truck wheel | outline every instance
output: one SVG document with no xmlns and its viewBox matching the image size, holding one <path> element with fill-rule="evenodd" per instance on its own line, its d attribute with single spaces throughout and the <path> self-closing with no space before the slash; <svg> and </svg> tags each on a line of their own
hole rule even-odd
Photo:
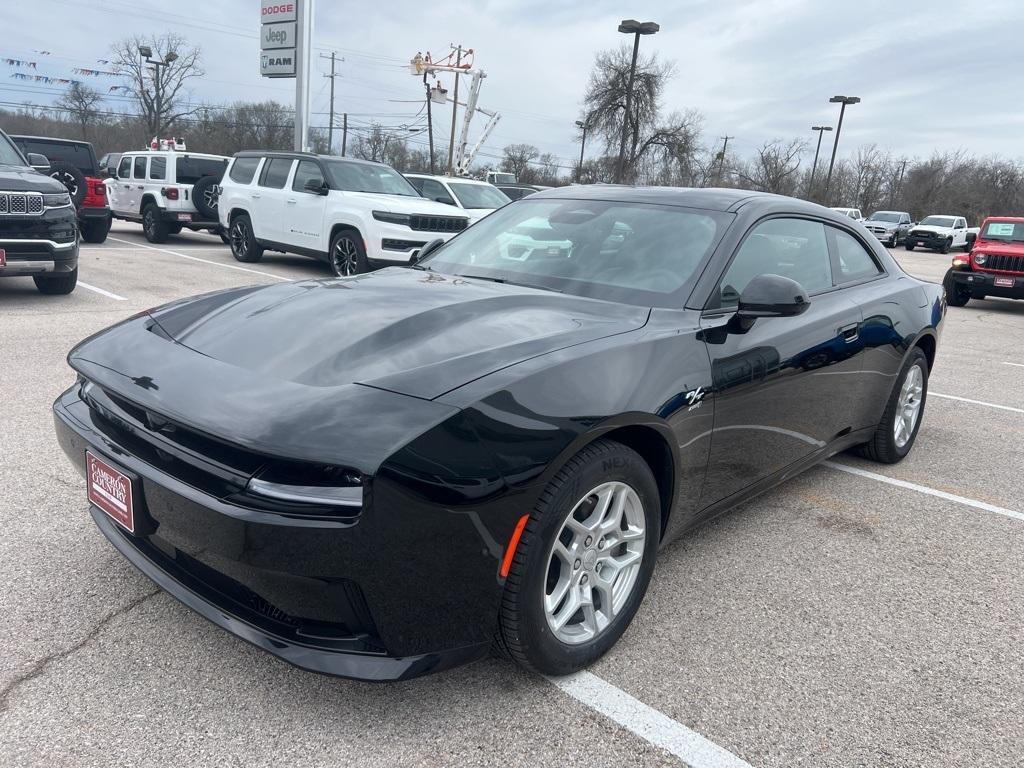
<svg viewBox="0 0 1024 768">
<path fill-rule="evenodd" d="M 913 251 L 915 246 L 911 241 L 907 240 L 906 240 L 904 244 L 905 249 L 908 251 Z"/>
<path fill-rule="evenodd" d="M 898 232 L 893 232 L 893 233 L 888 243 L 888 247 L 892 248 L 896 248 L 898 244 Z"/>
<path fill-rule="evenodd" d="M 97 244 L 102 243 L 106 241 L 112 222 L 108 219 L 98 221 L 89 221 L 81 223 L 80 228 L 82 238 L 85 242 Z"/>
<path fill-rule="evenodd" d="M 77 209 L 81 204 L 88 191 L 86 179 L 81 170 L 71 164 L 63 162 L 56 162 L 51 165 L 49 175 L 56 180 L 61 182 L 67 189 L 73 204 Z"/>
<path fill-rule="evenodd" d="M 219 199 L 218 186 L 220 179 L 215 176 L 203 176 L 193 186 L 192 197 L 193 203 L 201 215 L 208 220 L 216 220 L 218 216 L 218 207 Z"/>
<path fill-rule="evenodd" d="M 950 252 L 952 245 L 952 238 L 948 238 L 944 241 L 943 245 L 940 249 L 940 253 L 944 254 L 948 254 Z"/>
<path fill-rule="evenodd" d="M 972 297 L 969 289 L 955 282 L 953 278 L 953 274 L 954 270 L 950 269 L 946 274 L 943 281 L 947 299 L 947 305 L 955 307 L 964 307 Z"/>
<path fill-rule="evenodd" d="M 143 226 L 145 237 L 149 242 L 158 244 L 166 242 L 169 232 L 168 225 L 161 219 L 160 210 L 154 203 L 150 203 L 143 209 Z"/>
<path fill-rule="evenodd" d="M 241 213 L 230 224 L 229 237 L 232 254 L 237 261 L 248 263 L 256 263 L 262 258 L 264 250 L 256 241 L 249 216 Z"/>
<path fill-rule="evenodd" d="M 56 276 L 44 275 L 37 275 L 32 277 L 39 292 L 49 295 L 66 295 L 73 292 L 77 283 L 78 271 L 77 266 L 73 271 Z"/>
</svg>

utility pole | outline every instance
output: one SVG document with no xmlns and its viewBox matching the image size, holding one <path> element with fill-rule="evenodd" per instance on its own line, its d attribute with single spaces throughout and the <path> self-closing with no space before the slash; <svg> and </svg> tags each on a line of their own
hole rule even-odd
<svg viewBox="0 0 1024 768">
<path fill-rule="evenodd" d="M 343 114 L 343 134 L 341 156 L 344 157 L 346 156 L 347 133 L 348 129 L 347 112 Z"/>
<path fill-rule="evenodd" d="M 721 178 L 724 171 L 724 163 L 727 147 L 729 140 L 735 138 L 734 136 L 727 136 L 729 135 L 721 137 L 723 140 L 723 147 L 719 156 L 719 169 L 716 178 L 716 185 L 721 185 Z"/>
<path fill-rule="evenodd" d="M 331 62 L 331 71 L 329 75 L 323 75 L 330 78 L 330 105 L 329 109 L 330 119 L 329 118 L 328 154 L 333 153 L 333 139 L 335 111 L 335 81 L 336 73 L 335 69 L 336 59 L 336 52 L 332 51 L 329 57 L 325 54 L 320 54 L 321 58 L 329 58 Z"/>
<path fill-rule="evenodd" d="M 423 79 L 426 95 L 426 105 L 428 122 L 429 158 L 431 175 L 435 175 L 435 160 L 433 134 L 432 120 L 431 95 L 431 88 L 427 80 L 428 72 L 424 71 Z"/>
<path fill-rule="evenodd" d="M 451 176 L 453 172 L 454 149 L 456 126 L 458 101 L 459 79 L 459 75 L 456 71 L 455 76 L 453 99 L 453 111 L 452 115 L 450 139 L 447 169 L 447 175 Z M 462 50 L 461 45 L 455 46 L 455 45 L 450 46 L 457 48 L 457 56 L 456 67 L 461 66 L 461 56 Z"/>
<path fill-rule="evenodd" d="M 901 166 L 898 179 L 895 185 L 890 189 L 889 206 L 892 207 L 894 203 L 897 188 L 901 190 L 905 171 L 908 162 L 905 158 L 901 163 Z"/>
</svg>

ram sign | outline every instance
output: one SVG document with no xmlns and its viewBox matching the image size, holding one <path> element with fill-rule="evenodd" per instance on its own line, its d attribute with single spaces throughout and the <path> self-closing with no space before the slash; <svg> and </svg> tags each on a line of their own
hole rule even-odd
<svg viewBox="0 0 1024 768">
<path fill-rule="evenodd" d="M 275 51 L 261 51 L 261 75 L 267 77 L 294 77 L 296 73 L 296 58 L 294 49 Z"/>
</svg>

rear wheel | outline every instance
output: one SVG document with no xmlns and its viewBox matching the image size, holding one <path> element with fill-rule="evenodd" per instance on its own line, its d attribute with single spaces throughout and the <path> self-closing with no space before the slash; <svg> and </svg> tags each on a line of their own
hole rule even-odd
<svg viewBox="0 0 1024 768">
<path fill-rule="evenodd" d="M 954 270 L 950 269 L 946 274 L 943 281 L 947 299 L 947 305 L 955 307 L 960 307 L 965 306 L 972 297 L 970 290 L 966 287 L 954 281 L 953 276 Z"/>
<path fill-rule="evenodd" d="M 109 218 L 101 220 L 87 221 L 80 223 L 80 228 L 82 239 L 87 242 L 96 244 L 105 242 L 109 233 L 111 222 Z"/>
<path fill-rule="evenodd" d="M 249 216 L 245 214 L 240 214 L 232 221 L 229 231 L 229 241 L 234 258 L 240 262 L 251 263 L 257 262 L 262 258 L 264 249 L 256 241 Z"/>
<path fill-rule="evenodd" d="M 919 347 L 915 347 L 904 364 L 875 433 L 871 440 L 859 447 L 860 454 L 867 458 L 883 463 L 897 463 L 910 452 L 916 439 L 923 415 L 927 395 L 928 363 L 925 354 Z"/>
<path fill-rule="evenodd" d="M 907 251 L 913 251 L 915 246 L 914 243 L 913 243 L 908 240 L 906 240 L 904 246 Z"/>
<path fill-rule="evenodd" d="M 72 272 L 55 275 L 39 275 L 32 277 L 39 292 L 49 295 L 65 295 L 73 292 L 77 283 L 78 271 L 77 266 Z"/>
<path fill-rule="evenodd" d="M 332 240 L 330 250 L 330 265 L 334 275 L 340 277 L 351 276 L 367 272 L 369 268 L 362 239 L 358 233 L 352 230 L 342 230 L 336 234 Z"/>
<path fill-rule="evenodd" d="M 169 232 L 168 225 L 161 219 L 160 210 L 155 204 L 151 203 L 143 209 L 143 228 L 146 239 L 150 242 L 158 244 L 166 242 Z"/>
<path fill-rule="evenodd" d="M 166 224 L 166 230 L 169 235 L 175 235 L 179 234 L 182 230 L 182 224 L 176 224 Z"/>
<path fill-rule="evenodd" d="M 584 448 L 561 469 L 542 494 L 523 531 L 506 581 L 500 612 L 496 648 L 526 668 L 546 674 L 562 675 L 581 670 L 607 652 L 629 626 L 646 592 L 654 568 L 660 532 L 659 496 L 656 482 L 646 462 L 633 449 L 609 440 L 600 440 Z"/>
</svg>

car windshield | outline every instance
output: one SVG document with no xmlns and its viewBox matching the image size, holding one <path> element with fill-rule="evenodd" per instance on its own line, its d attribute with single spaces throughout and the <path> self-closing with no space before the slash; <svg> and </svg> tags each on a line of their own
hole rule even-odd
<svg viewBox="0 0 1024 768">
<path fill-rule="evenodd" d="M 563 199 L 524 200 L 500 209 L 433 252 L 416 266 L 451 275 L 479 278 L 646 306 L 682 306 L 685 296 L 674 296 L 683 292 L 732 219 L 732 214 L 651 204 Z"/>
<path fill-rule="evenodd" d="M 510 198 L 493 186 L 481 184 L 472 184 L 461 182 L 449 182 L 449 186 L 464 208 L 469 209 L 496 209 L 510 202 Z"/>
<path fill-rule="evenodd" d="M 0 165 L 5 165 L 24 166 L 25 162 L 16 148 L 3 134 L 0 134 Z"/>
<path fill-rule="evenodd" d="M 90 145 L 70 142 L 63 143 L 26 139 L 17 139 L 16 142 L 25 154 L 36 153 L 44 155 L 52 165 L 59 163 L 66 163 L 75 167 L 87 176 L 95 176 L 98 172 L 98 167 Z"/>
<path fill-rule="evenodd" d="M 988 222 L 985 226 L 981 239 L 990 240 L 998 240 L 1008 242 L 1024 242 L 1024 222 Z"/>
<path fill-rule="evenodd" d="M 928 216 L 919 223 L 922 225 L 951 228 L 954 224 L 954 217 L 940 216 Z"/>
<path fill-rule="evenodd" d="M 337 160 L 326 160 L 325 164 L 332 188 L 344 191 L 419 197 L 417 190 L 400 174 L 389 166 L 365 163 L 359 163 Z"/>
<path fill-rule="evenodd" d="M 868 220 L 871 221 L 877 221 L 884 222 L 899 223 L 901 214 L 888 212 L 876 212 L 871 215 Z"/>
</svg>

